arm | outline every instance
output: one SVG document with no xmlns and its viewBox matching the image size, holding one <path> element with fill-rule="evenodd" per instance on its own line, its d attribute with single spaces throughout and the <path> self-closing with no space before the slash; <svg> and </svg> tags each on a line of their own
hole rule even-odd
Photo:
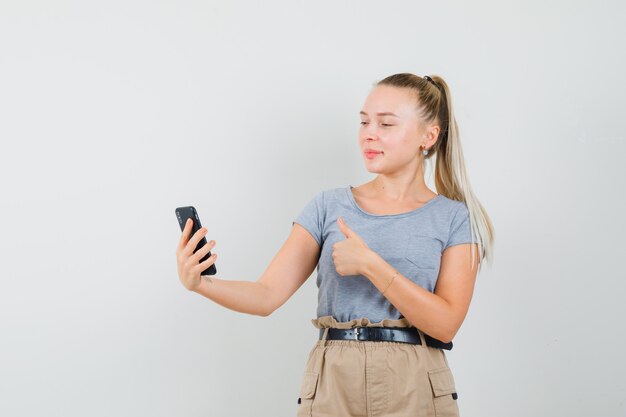
<svg viewBox="0 0 626 417">
<path fill-rule="evenodd" d="M 364 269 L 363 274 L 382 292 L 387 288 L 384 294 L 391 304 L 395 306 L 410 323 L 430 336 L 446 343 L 453 339 L 465 318 L 472 296 L 477 271 L 478 257 L 478 247 L 475 243 L 475 268 L 471 270 L 471 243 L 451 246 L 443 252 L 440 270 L 435 289 L 432 293 L 398 273 L 389 287 L 387 287 L 396 270 L 375 252 L 371 252 Z"/>
<path fill-rule="evenodd" d="M 261 285 L 257 282 L 225 280 L 213 277 L 211 277 L 211 284 L 203 279 L 198 287 L 193 291 L 225 307 L 238 312 L 261 316 L 266 316 L 266 308 L 264 302 L 267 298 L 267 288 Z"/>
<path fill-rule="evenodd" d="M 203 280 L 195 291 L 200 294 L 223 306 L 235 311 L 262 316 L 267 316 L 285 303 L 310 276 L 317 264 L 321 249 L 317 242 L 305 228 L 297 223 L 292 228 L 290 235 L 273 259 L 259 280 L 255 282 L 225 280 L 211 277 L 212 283 Z"/>
</svg>

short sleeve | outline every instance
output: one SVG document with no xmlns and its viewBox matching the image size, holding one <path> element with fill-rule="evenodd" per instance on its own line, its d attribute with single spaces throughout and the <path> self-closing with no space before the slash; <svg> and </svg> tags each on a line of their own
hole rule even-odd
<svg viewBox="0 0 626 417">
<path fill-rule="evenodd" d="M 305 206 L 293 222 L 292 225 L 297 223 L 304 227 L 314 238 L 321 247 L 323 242 L 322 232 L 325 215 L 324 196 L 323 190 L 313 197 Z"/>
<path fill-rule="evenodd" d="M 443 250 L 444 250 L 451 246 L 466 243 L 472 243 L 470 227 L 470 220 L 469 211 L 464 203 L 461 203 L 452 220 L 448 240 Z"/>
</svg>

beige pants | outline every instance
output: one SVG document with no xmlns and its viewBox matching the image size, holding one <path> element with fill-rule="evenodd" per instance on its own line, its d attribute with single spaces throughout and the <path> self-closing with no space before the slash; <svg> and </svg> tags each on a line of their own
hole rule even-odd
<svg viewBox="0 0 626 417">
<path fill-rule="evenodd" d="M 299 394 L 297 417 L 374 417 L 378 416 L 397 417 L 459 417 L 455 384 L 444 350 L 426 346 L 423 332 L 419 331 L 422 345 L 385 341 L 327 340 L 327 329 L 322 339 L 317 341 L 308 356 Z M 311 320 L 316 329 L 333 327 L 344 329 L 356 327 L 414 327 L 404 318 L 398 320 L 386 319 L 374 324 L 366 318 L 352 320 L 348 322 L 338 322 L 330 315 Z"/>
</svg>

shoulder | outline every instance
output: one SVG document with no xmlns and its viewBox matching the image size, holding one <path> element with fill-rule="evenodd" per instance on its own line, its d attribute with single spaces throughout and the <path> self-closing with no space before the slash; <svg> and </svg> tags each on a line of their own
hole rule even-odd
<svg viewBox="0 0 626 417">
<path fill-rule="evenodd" d="M 452 218 L 458 216 L 458 215 L 465 216 L 469 214 L 469 210 L 467 208 L 466 204 L 462 201 L 451 199 L 445 196 L 440 194 L 440 202 L 441 204 L 439 210 L 443 212 L 448 213 Z"/>
<path fill-rule="evenodd" d="M 346 187 L 336 187 L 334 188 L 329 188 L 318 191 L 313 194 L 313 199 L 318 201 L 322 203 L 326 203 L 340 199 L 346 196 Z"/>
</svg>

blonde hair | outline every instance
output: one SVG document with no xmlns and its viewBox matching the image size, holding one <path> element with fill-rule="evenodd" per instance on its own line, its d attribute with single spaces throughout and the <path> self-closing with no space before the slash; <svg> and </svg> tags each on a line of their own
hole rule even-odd
<svg viewBox="0 0 626 417">
<path fill-rule="evenodd" d="M 420 119 L 427 123 L 433 122 L 439 124 L 440 129 L 438 138 L 434 145 L 424 157 L 424 162 L 428 161 L 435 155 L 436 159 L 435 168 L 435 185 L 438 193 L 451 199 L 463 202 L 466 206 L 469 212 L 471 227 L 472 243 L 479 244 L 479 271 L 484 257 L 491 266 L 493 261 L 494 228 L 486 211 L 474 194 L 470 185 L 465 166 L 460 139 L 459 128 L 453 113 L 452 99 L 448 85 L 439 75 L 433 75 L 428 78 L 419 76 L 409 73 L 399 73 L 387 77 L 377 82 L 374 86 L 384 85 L 410 89 L 415 93 L 417 100 L 417 107 Z M 474 245 L 472 244 L 472 270 L 474 267 Z"/>
</svg>

